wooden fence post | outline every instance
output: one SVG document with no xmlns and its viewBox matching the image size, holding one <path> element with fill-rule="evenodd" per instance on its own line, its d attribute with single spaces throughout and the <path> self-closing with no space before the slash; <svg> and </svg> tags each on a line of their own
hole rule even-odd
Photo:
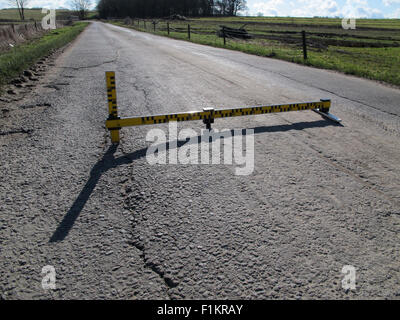
<svg viewBox="0 0 400 320">
<path fill-rule="evenodd" d="M 302 33 L 303 47 L 303 56 L 304 60 L 307 60 L 308 56 L 307 55 L 307 46 L 306 37 L 306 33 L 303 29 Z"/>
<path fill-rule="evenodd" d="M 224 47 L 226 44 L 226 37 L 225 28 L 224 26 L 222 31 L 223 33 Z"/>
<path fill-rule="evenodd" d="M 167 22 L 167 32 L 169 36 L 170 34 L 170 29 L 169 22 Z"/>
</svg>

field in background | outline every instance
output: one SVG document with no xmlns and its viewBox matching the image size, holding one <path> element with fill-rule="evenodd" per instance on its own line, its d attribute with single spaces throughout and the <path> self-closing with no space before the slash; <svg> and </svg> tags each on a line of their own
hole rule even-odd
<svg viewBox="0 0 400 320">
<path fill-rule="evenodd" d="M 220 22 L 233 23 L 240 23 L 275 24 L 279 24 L 304 25 L 323 26 L 327 27 L 331 26 L 336 28 L 341 25 L 341 19 L 331 18 L 304 18 L 282 17 L 226 17 L 219 18 L 211 17 L 209 18 L 202 18 L 197 20 L 220 23 Z M 361 28 L 392 28 L 400 30 L 400 19 L 357 19 L 357 26 Z"/>
<path fill-rule="evenodd" d="M 17 9 L 2 9 L 0 12 L 0 23 L 7 23 L 11 22 L 16 23 L 21 23 L 20 17 Z M 46 15 L 42 14 L 42 9 L 25 9 L 25 20 L 31 20 L 40 21 Z M 56 10 L 56 18 L 59 20 L 65 20 L 72 15 L 76 15 L 74 12 L 66 9 Z M 88 18 L 91 18 L 98 13 L 94 11 L 89 13 Z"/>
<path fill-rule="evenodd" d="M 349 74 L 382 81 L 396 85 L 400 85 L 400 19 L 357 19 L 356 30 L 343 30 L 341 19 L 317 18 L 274 18 L 254 17 L 212 18 L 189 19 L 185 21 L 168 21 L 170 26 L 170 37 L 188 40 L 188 24 L 190 24 L 192 42 L 238 50 L 248 53 L 271 57 L 322 68 L 336 70 Z M 234 28 L 239 28 L 243 26 L 252 35 L 252 39 L 246 40 L 228 38 L 225 46 L 222 38 L 216 36 L 221 25 Z M 153 20 L 134 20 L 129 24 L 120 19 L 112 23 L 142 31 L 154 32 Z M 167 20 L 156 20 L 156 34 L 167 36 Z M 308 47 L 308 60 L 303 59 L 301 30 L 306 30 Z"/>
</svg>

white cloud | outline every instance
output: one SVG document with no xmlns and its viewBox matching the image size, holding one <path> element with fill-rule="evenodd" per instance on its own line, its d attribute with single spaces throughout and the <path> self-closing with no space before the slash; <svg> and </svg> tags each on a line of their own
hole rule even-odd
<svg viewBox="0 0 400 320">
<path fill-rule="evenodd" d="M 254 13 L 262 12 L 265 16 L 289 16 L 302 17 L 325 16 L 333 16 L 337 15 L 339 11 L 337 2 L 333 0 L 301 0 L 286 2 L 282 0 L 267 0 L 269 1 L 260 2 L 253 4 Z"/>
<path fill-rule="evenodd" d="M 42 0 L 30 0 L 28 4 L 28 7 L 32 8 L 34 7 L 43 8 L 68 8 L 70 7 L 69 2 L 69 0 L 58 0 L 54 1 Z"/>
<path fill-rule="evenodd" d="M 339 11 L 337 2 L 332 0 L 299 0 L 300 3 L 299 8 L 293 10 L 293 15 L 296 16 L 302 17 L 323 16 L 337 16 Z"/>
<path fill-rule="evenodd" d="M 376 8 L 371 8 L 366 0 L 347 0 L 345 5 L 341 8 L 339 16 L 343 17 L 352 18 L 384 18 L 382 11 Z"/>
<path fill-rule="evenodd" d="M 282 16 L 286 15 L 283 9 L 284 1 L 282 0 L 270 0 L 268 1 L 255 3 L 253 7 L 254 7 L 256 13 L 261 13 L 265 16 Z"/>
<path fill-rule="evenodd" d="M 399 4 L 400 6 L 400 0 L 383 0 L 383 4 L 386 6 L 390 6 L 392 5 Z"/>
<path fill-rule="evenodd" d="M 289 2 L 286 2 L 282 0 L 269 0 L 262 2 L 258 2 L 253 5 L 253 14 L 260 12 L 264 14 L 264 16 L 283 16 L 306 17 L 320 16 L 324 17 L 327 16 L 332 17 L 336 16 L 340 17 L 357 18 L 384 18 L 384 14 L 380 9 L 370 6 L 367 0 L 347 0 L 343 5 L 339 5 L 337 1 L 333 0 L 293 0 Z M 389 2 L 400 2 L 400 0 L 382 0 Z"/>
</svg>

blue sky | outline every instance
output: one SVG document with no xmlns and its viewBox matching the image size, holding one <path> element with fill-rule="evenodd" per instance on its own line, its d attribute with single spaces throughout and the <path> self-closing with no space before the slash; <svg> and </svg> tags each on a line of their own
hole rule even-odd
<svg viewBox="0 0 400 320">
<path fill-rule="evenodd" d="M 400 0 L 248 0 L 249 14 L 254 15 L 259 12 L 267 16 L 291 16 L 302 17 L 325 16 L 337 16 L 351 18 L 400 18 Z"/>
<path fill-rule="evenodd" d="M 400 18 L 400 0 L 247 0 L 249 9 L 246 13 L 250 15 L 254 15 L 261 13 L 266 16 L 291 16 L 302 17 L 325 16 L 337 16 L 351 18 Z M 42 7 L 57 8 L 62 7 L 69 8 L 68 4 L 69 0 L 30 0 L 29 7 Z M 0 0 L 0 8 L 10 7 L 6 0 Z"/>
</svg>

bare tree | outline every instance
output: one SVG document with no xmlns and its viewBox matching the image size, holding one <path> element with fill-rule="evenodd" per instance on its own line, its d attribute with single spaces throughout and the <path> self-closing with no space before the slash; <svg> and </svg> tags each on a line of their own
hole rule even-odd
<svg viewBox="0 0 400 320">
<path fill-rule="evenodd" d="M 238 13 L 238 11 L 242 11 L 247 9 L 247 1 L 245 0 L 230 0 L 228 1 L 229 5 L 229 15 L 236 16 Z"/>
<path fill-rule="evenodd" d="M 20 17 L 21 20 L 25 20 L 25 14 L 24 16 L 25 10 L 25 9 L 29 1 L 30 0 L 8 0 L 8 3 L 13 6 L 16 5 L 19 13 Z"/>
<path fill-rule="evenodd" d="M 218 11 L 220 15 L 233 16 L 237 16 L 239 10 L 240 11 L 246 10 L 247 6 L 247 1 L 245 0 L 217 0 L 215 4 Z"/>
<path fill-rule="evenodd" d="M 72 0 L 70 1 L 72 9 L 76 11 L 78 14 L 80 19 L 85 19 L 90 9 L 92 4 L 91 0 Z"/>
<path fill-rule="evenodd" d="M 219 14 L 220 15 L 225 15 L 227 14 L 228 2 L 230 0 L 217 0 L 215 4 L 217 11 Z"/>
</svg>

